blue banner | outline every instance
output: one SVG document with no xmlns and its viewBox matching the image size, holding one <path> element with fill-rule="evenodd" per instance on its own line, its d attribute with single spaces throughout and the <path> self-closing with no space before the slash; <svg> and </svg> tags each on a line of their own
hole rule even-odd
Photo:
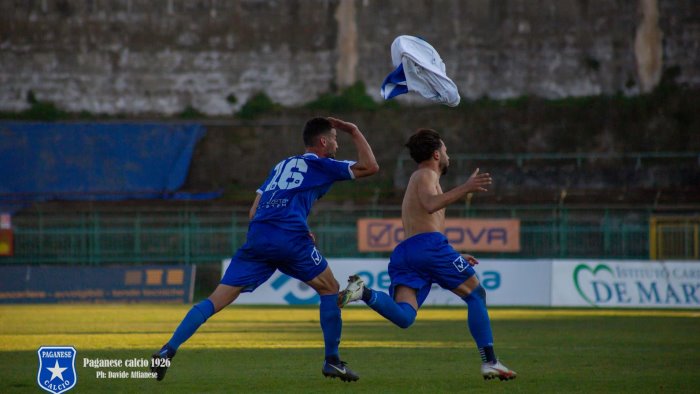
<svg viewBox="0 0 700 394">
<path fill-rule="evenodd" d="M 193 295 L 195 266 L 175 265 L 155 265 L 149 266 L 76 267 L 72 266 L 0 266 L 0 303 L 48 303 L 81 302 L 95 303 L 104 302 L 178 302 L 191 303 Z"/>
<path fill-rule="evenodd" d="M 65 200 L 120 200 L 138 198 L 172 198 L 174 193 L 184 184 L 196 144 L 205 134 L 204 128 L 196 124 L 134 123 L 53 123 L 31 122 L 0 122 L 0 204 L 8 205 L 12 203 L 58 199 Z"/>
</svg>

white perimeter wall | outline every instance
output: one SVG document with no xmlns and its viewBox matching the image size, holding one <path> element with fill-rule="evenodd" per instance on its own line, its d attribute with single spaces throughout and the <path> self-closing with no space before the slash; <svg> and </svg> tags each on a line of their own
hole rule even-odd
<svg viewBox="0 0 700 394">
<path fill-rule="evenodd" d="M 515 306 L 632 307 L 673 308 L 700 308 L 700 261 L 673 261 L 567 260 L 524 260 L 482 259 L 476 270 L 486 291 L 488 305 Z M 239 304 L 318 304 L 318 295 L 305 284 L 277 272 L 254 292 L 244 294 L 235 302 Z M 369 287 L 387 292 L 390 283 L 387 267 L 388 259 L 330 259 L 328 261 L 336 277 L 344 289 L 347 277 L 358 273 Z M 424 305 L 463 305 L 461 301 L 455 294 L 434 285 Z M 229 259 L 222 261 L 222 273 L 229 264 Z"/>
</svg>

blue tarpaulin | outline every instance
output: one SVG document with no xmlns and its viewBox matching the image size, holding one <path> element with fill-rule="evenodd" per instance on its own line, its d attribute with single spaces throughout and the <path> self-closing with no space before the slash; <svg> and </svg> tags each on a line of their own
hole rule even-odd
<svg viewBox="0 0 700 394">
<path fill-rule="evenodd" d="M 139 198 L 171 198 L 185 181 L 196 144 L 206 133 L 200 125 L 192 124 L 138 123 L 50 123 L 28 122 L 0 122 L 0 204 L 5 205 L 13 203 L 58 199 L 65 200 L 119 200 Z"/>
</svg>

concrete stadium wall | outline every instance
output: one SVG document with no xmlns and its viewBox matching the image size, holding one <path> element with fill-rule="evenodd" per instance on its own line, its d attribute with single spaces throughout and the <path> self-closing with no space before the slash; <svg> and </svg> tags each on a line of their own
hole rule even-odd
<svg viewBox="0 0 700 394">
<path fill-rule="evenodd" d="M 449 72 L 466 98 L 505 98 L 527 95 L 551 98 L 617 93 L 635 94 L 652 89 L 667 69 L 679 71 L 678 82 L 700 86 L 700 2 L 693 0 L 545 0 L 537 2 L 526 0 L 414 0 L 313 0 L 309 1 L 137 0 L 37 0 L 0 3 L 0 111 L 26 110 L 28 91 L 33 91 L 39 100 L 52 101 L 64 110 L 112 114 L 174 114 L 189 106 L 210 115 L 230 115 L 250 97 L 261 90 L 279 104 L 300 105 L 331 89 L 363 80 L 370 94 L 379 99 L 379 84 L 391 69 L 389 48 L 397 34 L 419 35 L 434 44 L 445 60 Z M 237 103 L 226 100 L 233 93 Z"/>
</svg>

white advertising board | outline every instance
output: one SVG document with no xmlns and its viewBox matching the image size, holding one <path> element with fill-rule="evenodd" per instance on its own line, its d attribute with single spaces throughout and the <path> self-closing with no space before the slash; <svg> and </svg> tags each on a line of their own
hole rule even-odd
<svg viewBox="0 0 700 394">
<path fill-rule="evenodd" d="M 656 261 L 586 260 L 554 260 L 552 266 L 552 291 L 551 298 L 553 306 L 635 307 L 664 308 L 700 308 L 700 261 L 676 261 L 672 262 Z"/>
<path fill-rule="evenodd" d="M 550 306 L 551 270 L 551 260 L 513 260 L 491 259 L 479 259 L 480 263 L 475 268 L 481 283 L 487 293 L 486 297 L 487 305 L 492 306 Z M 461 305 L 465 302 L 449 291 L 445 290 L 434 284 L 430 294 L 423 305 Z"/>
<path fill-rule="evenodd" d="M 484 259 L 475 267 L 482 284 L 487 292 L 487 305 L 550 306 L 551 270 L 551 260 L 496 260 Z M 283 274 L 278 271 L 253 293 L 243 293 L 235 303 L 242 304 L 318 304 L 319 297 L 316 292 L 305 284 Z M 390 284 L 390 280 L 387 270 L 388 259 L 355 259 L 331 258 L 327 261 L 341 285 L 341 289 L 345 287 L 347 277 L 354 274 L 359 274 L 370 288 L 387 292 Z M 451 292 L 434 284 L 429 296 L 423 305 L 462 305 L 465 303 Z M 224 272 L 230 260 L 223 260 L 222 273 Z"/>
</svg>

